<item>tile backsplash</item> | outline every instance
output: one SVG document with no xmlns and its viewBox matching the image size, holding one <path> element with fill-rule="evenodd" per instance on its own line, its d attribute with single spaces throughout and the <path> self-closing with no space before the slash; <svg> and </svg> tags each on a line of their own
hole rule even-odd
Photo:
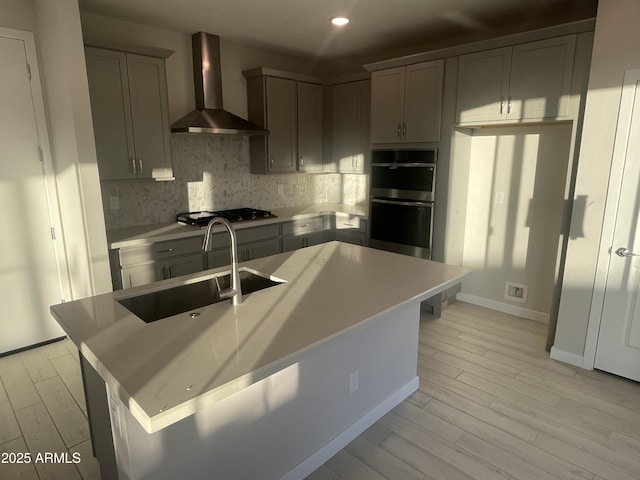
<svg viewBox="0 0 640 480">
<path fill-rule="evenodd" d="M 270 209 L 318 203 L 334 203 L 355 204 L 363 202 L 367 199 L 368 176 L 352 174 L 306 174 L 254 175 L 250 173 L 248 136 L 172 135 L 172 152 L 175 181 L 158 182 L 149 180 L 102 181 L 101 186 L 106 228 L 110 229 L 136 225 L 172 222 L 178 212 L 246 207 Z M 110 197 L 118 197 L 119 209 L 111 209 Z M 283 191 L 279 195 L 279 185 Z"/>
</svg>

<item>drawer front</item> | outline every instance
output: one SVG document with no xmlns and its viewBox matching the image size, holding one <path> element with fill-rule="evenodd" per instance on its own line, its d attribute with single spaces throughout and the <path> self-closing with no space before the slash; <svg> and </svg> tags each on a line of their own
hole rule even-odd
<svg viewBox="0 0 640 480">
<path fill-rule="evenodd" d="M 356 216 L 336 216 L 336 231 L 340 231 L 342 230 L 351 232 L 356 233 L 366 233 L 366 221 L 360 217 Z"/>
<path fill-rule="evenodd" d="M 306 219 L 302 219 L 289 222 L 283 224 L 283 236 L 292 235 L 303 235 L 324 230 L 324 216 L 320 216 Z"/>
<path fill-rule="evenodd" d="M 237 239 L 240 244 L 256 242 L 279 237 L 280 233 L 280 229 L 279 224 L 271 224 L 259 227 L 245 228 L 236 230 Z M 227 233 L 227 245 L 229 236 Z"/>
<path fill-rule="evenodd" d="M 127 248 L 120 249 L 119 255 L 120 265 L 123 267 L 127 266 L 147 263 L 153 261 L 187 254 L 201 252 L 203 237 L 197 236 L 183 239 L 164 242 L 159 242 L 144 246 Z"/>
</svg>

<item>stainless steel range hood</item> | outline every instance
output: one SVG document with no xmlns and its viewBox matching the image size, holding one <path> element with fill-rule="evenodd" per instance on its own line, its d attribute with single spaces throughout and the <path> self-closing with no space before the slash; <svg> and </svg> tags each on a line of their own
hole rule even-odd
<svg viewBox="0 0 640 480">
<path fill-rule="evenodd" d="M 219 36 L 200 32 L 192 35 L 193 70 L 195 93 L 196 109 L 172 124 L 171 129 L 172 133 L 193 133 L 250 135 L 269 135 L 268 131 L 223 109 L 221 69 Z"/>
</svg>

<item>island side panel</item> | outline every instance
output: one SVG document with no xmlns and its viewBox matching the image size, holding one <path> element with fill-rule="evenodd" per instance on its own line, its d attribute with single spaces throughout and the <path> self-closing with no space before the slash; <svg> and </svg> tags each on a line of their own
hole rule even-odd
<svg viewBox="0 0 640 480">
<path fill-rule="evenodd" d="M 176 478 L 203 479 L 220 478 L 257 479 L 303 478 L 327 459 L 327 452 L 336 452 L 416 389 L 419 318 L 419 303 L 416 302 L 371 319 L 308 349 L 293 363 L 272 376 L 253 384 L 229 397 L 153 434 L 148 434 L 116 396 L 110 396 L 111 422 L 121 426 L 113 432 L 120 480 L 172 480 Z M 358 389 L 350 394 L 350 375 L 358 371 Z"/>
</svg>

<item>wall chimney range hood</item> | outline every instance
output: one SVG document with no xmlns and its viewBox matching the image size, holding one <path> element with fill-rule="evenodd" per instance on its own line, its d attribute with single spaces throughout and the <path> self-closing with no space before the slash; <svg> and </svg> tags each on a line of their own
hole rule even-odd
<svg viewBox="0 0 640 480">
<path fill-rule="evenodd" d="M 196 109 L 172 124 L 171 129 L 172 133 L 190 133 L 252 135 L 269 135 L 268 130 L 241 118 L 223 109 L 220 49 L 219 36 L 201 32 L 192 35 L 193 69 Z"/>
</svg>

